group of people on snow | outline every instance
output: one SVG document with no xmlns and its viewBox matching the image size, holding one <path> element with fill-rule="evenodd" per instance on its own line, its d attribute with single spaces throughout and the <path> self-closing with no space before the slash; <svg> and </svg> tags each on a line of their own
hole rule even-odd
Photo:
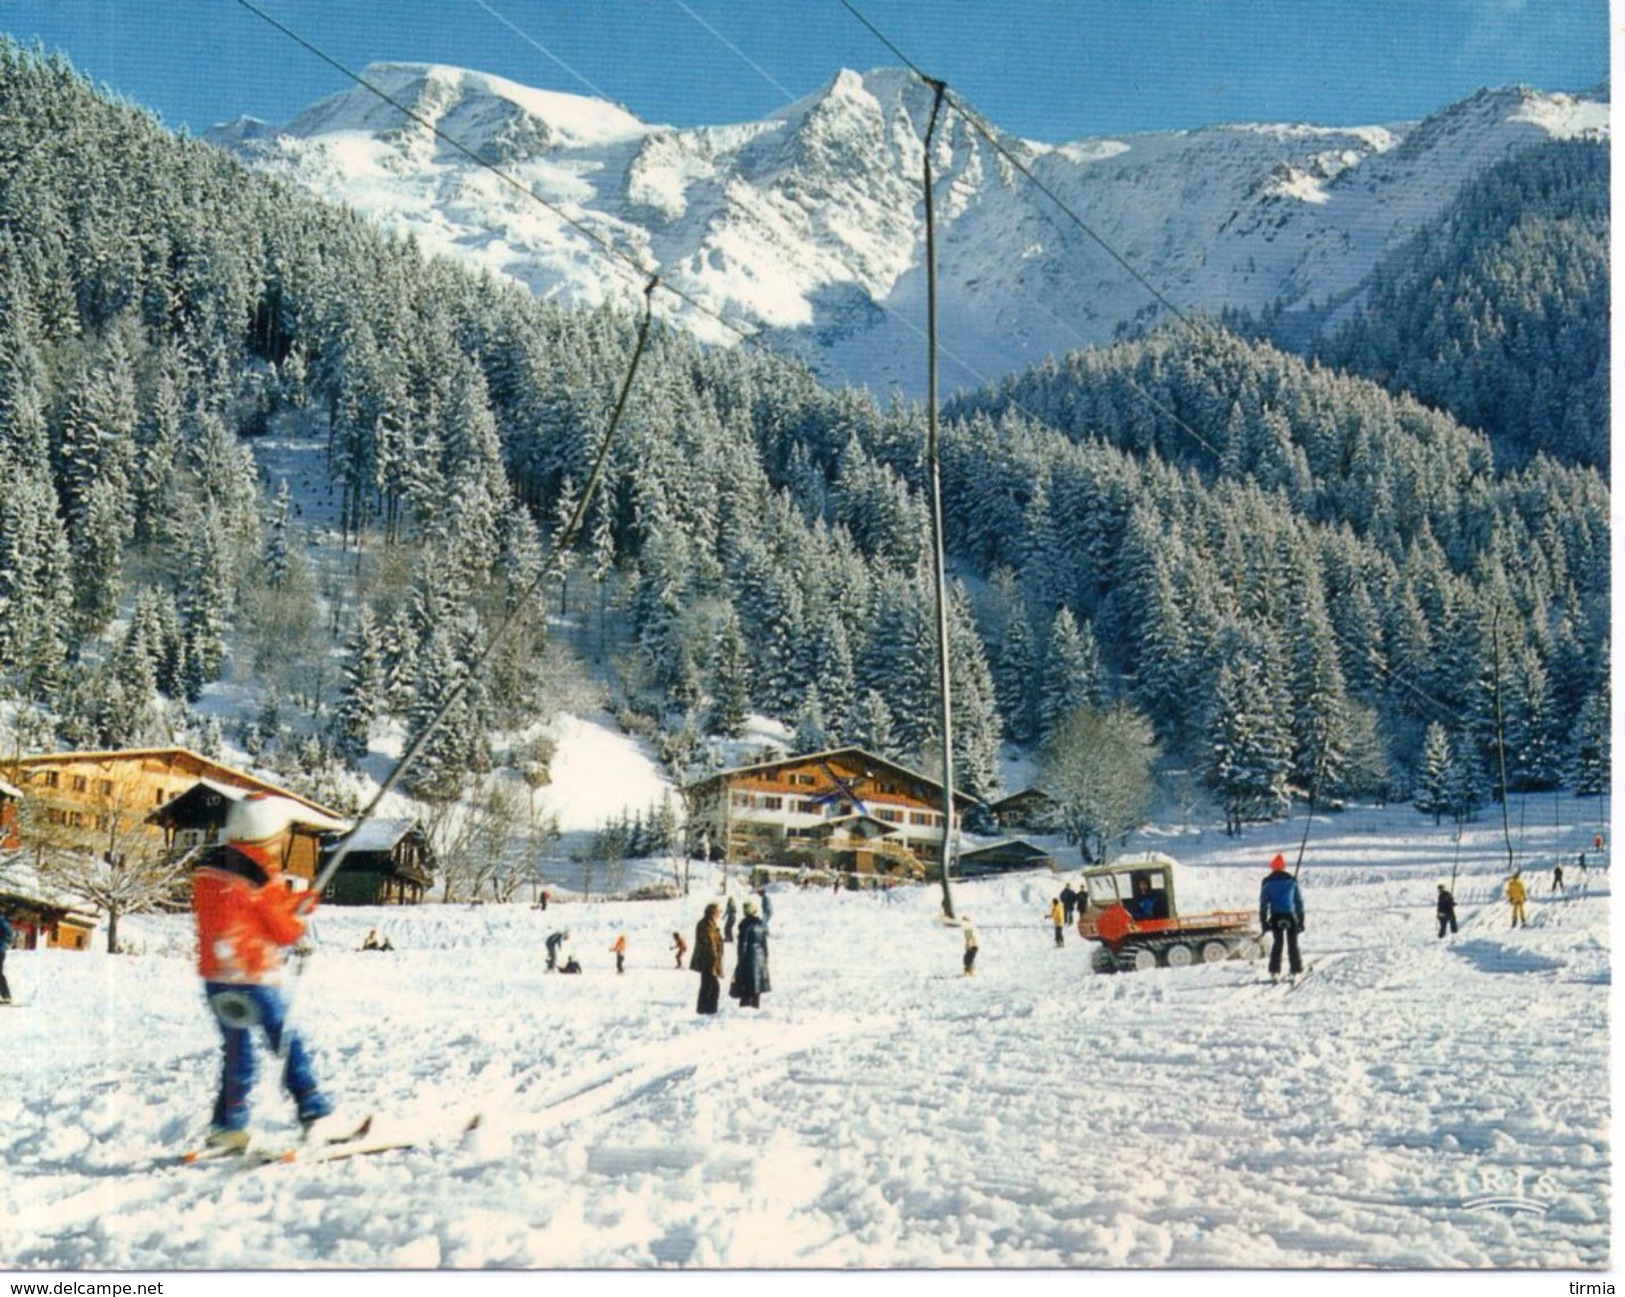
<svg viewBox="0 0 1625 1297">
<path fill-rule="evenodd" d="M 721 981 L 724 974 L 724 947 L 730 943 L 736 946 L 735 967 L 728 994 L 742 1007 L 761 1008 L 761 995 L 771 990 L 768 959 L 768 925 L 772 913 L 771 899 L 765 890 L 759 893 L 760 910 L 756 901 L 744 901 L 736 936 L 734 930 L 735 900 L 729 896 L 725 918 L 726 928 L 719 927 L 718 918 L 724 908 L 716 901 L 708 903 L 696 928 L 690 969 L 699 973 L 701 980 L 696 1010 L 700 1014 L 715 1014 L 720 1006 Z"/>
</svg>

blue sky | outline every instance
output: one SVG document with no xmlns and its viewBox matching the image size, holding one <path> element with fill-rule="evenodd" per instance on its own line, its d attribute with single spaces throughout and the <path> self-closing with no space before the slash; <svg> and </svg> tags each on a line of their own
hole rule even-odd
<svg viewBox="0 0 1625 1297">
<path fill-rule="evenodd" d="M 1587 89 L 1607 75 L 1608 0 L 991 0 L 852 0 L 915 64 L 942 79 L 1004 129 L 1051 143 L 1093 135 L 1247 120 L 1353 125 L 1417 118 L 1483 86 L 1521 81 L 1549 90 Z M 895 67 L 899 61 L 836 0 L 253 0 L 256 4 L 351 68 L 384 59 L 455 63 L 546 88 L 605 95 L 647 121 L 687 125 L 752 120 L 819 86 L 839 68 Z M 349 86 L 343 77 L 231 0 L 0 0 L 0 31 L 63 52 L 81 72 L 194 134 L 242 112 L 280 123 L 311 101 Z"/>
</svg>

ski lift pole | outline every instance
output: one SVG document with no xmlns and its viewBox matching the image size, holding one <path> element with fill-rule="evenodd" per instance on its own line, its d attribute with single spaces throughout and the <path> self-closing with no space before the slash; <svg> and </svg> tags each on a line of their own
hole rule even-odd
<svg viewBox="0 0 1625 1297">
<path fill-rule="evenodd" d="M 939 445 L 937 351 L 936 273 L 932 146 L 947 88 L 943 81 L 924 78 L 934 91 L 931 114 L 924 140 L 923 175 L 926 251 L 927 309 L 927 470 L 929 482 L 938 661 L 938 682 L 942 751 L 943 829 L 940 867 L 944 914 L 949 920 L 955 917 L 950 876 L 957 830 L 954 808 L 953 739 L 945 553 Z"/>
<path fill-rule="evenodd" d="M 1323 730 L 1320 747 L 1310 785 L 1310 793 L 1303 832 L 1301 836 L 1292 878 L 1296 879 L 1301 871 L 1318 796 L 1318 788 L 1323 775 L 1330 734 L 1329 722 Z"/>
</svg>

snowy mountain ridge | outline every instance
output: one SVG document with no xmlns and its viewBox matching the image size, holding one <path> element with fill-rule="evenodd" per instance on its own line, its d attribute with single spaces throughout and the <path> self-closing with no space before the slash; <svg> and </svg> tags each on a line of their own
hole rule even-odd
<svg viewBox="0 0 1625 1297">
<path fill-rule="evenodd" d="M 364 77 L 419 121 L 360 88 L 320 101 L 275 130 L 242 120 L 206 136 L 249 162 L 416 237 L 426 252 L 456 255 L 560 300 L 634 302 L 644 286 L 636 262 L 746 331 L 762 330 L 832 380 L 921 391 L 924 296 L 921 167 L 932 93 L 901 70 L 839 71 L 823 88 L 758 122 L 690 128 L 645 124 L 617 105 L 438 64 L 372 64 Z M 1278 301 L 1295 310 L 1345 301 L 1375 264 L 1442 209 L 1464 182 L 1514 151 L 1549 138 L 1608 135 L 1607 86 L 1576 97 L 1516 87 L 1482 91 L 1417 123 L 1343 128 L 1294 124 L 1241 124 L 1044 144 L 997 134 L 998 148 L 965 116 L 948 108 L 937 132 L 940 309 L 946 386 L 977 384 L 1064 350 L 1103 343 L 1162 309 L 1098 242 L 1016 171 L 1015 158 L 1181 310 L 1260 309 Z M 663 297 L 664 309 L 710 341 L 734 342 L 738 334 L 712 317 Z M 529 201 L 421 122 L 503 169 L 547 204 Z"/>
</svg>

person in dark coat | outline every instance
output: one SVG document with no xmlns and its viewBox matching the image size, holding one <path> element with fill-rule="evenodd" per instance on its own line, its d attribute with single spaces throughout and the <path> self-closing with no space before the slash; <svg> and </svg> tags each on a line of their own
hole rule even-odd
<svg viewBox="0 0 1625 1297">
<path fill-rule="evenodd" d="M 734 933 L 738 912 L 735 900 L 731 895 L 727 901 L 724 917 L 724 924 L 722 932 L 722 939 L 725 944 L 731 944 L 734 940 Z"/>
<path fill-rule="evenodd" d="M 552 971 L 558 967 L 559 952 L 564 943 L 570 938 L 569 930 L 561 930 L 553 933 L 546 939 L 547 963 L 547 970 Z"/>
<path fill-rule="evenodd" d="M 0 915 L 0 1004 L 9 1004 L 11 1000 L 11 992 L 4 973 L 5 956 L 13 938 L 13 930 L 11 925 L 4 915 Z"/>
<path fill-rule="evenodd" d="M 694 945 L 689 967 L 702 976 L 696 1012 L 700 1014 L 714 1014 L 718 1011 L 720 995 L 720 981 L 723 971 L 723 939 L 716 920 L 720 906 L 714 902 L 707 905 L 702 918 L 696 927 Z"/>
<path fill-rule="evenodd" d="M 768 929 L 754 902 L 746 901 L 743 907 L 743 918 L 737 930 L 737 961 L 729 994 L 740 1002 L 741 1007 L 760 1007 L 760 996 L 771 990 L 768 961 Z"/>
<path fill-rule="evenodd" d="M 1452 933 L 1456 933 L 1458 929 L 1453 895 L 1445 883 L 1441 882 L 1438 884 L 1437 913 L 1439 928 L 1438 937 L 1443 940 L 1447 930 Z"/>
<path fill-rule="evenodd" d="M 1073 920 L 1077 898 L 1077 893 L 1068 883 L 1059 895 L 1063 908 L 1065 925 L 1070 926 Z"/>
<path fill-rule="evenodd" d="M 1268 969 L 1272 980 L 1278 980 L 1281 972 L 1283 941 L 1288 949 L 1291 976 L 1296 977 L 1302 973 L 1303 967 L 1297 936 L 1304 930 L 1304 909 L 1301 892 L 1295 878 L 1289 873 L 1283 856 L 1277 853 L 1272 859 L 1260 893 L 1260 922 L 1263 930 L 1274 933 Z"/>
</svg>

